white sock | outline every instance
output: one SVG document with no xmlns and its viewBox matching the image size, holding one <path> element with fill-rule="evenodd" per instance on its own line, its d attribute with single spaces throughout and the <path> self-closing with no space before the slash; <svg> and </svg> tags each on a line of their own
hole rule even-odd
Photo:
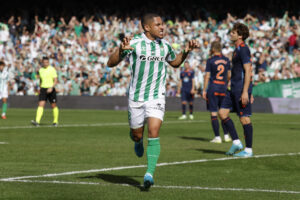
<svg viewBox="0 0 300 200">
<path fill-rule="evenodd" d="M 233 139 L 233 143 L 234 145 L 238 145 L 242 142 L 238 139 L 234 140 Z"/>
<path fill-rule="evenodd" d="M 248 153 L 252 153 L 252 148 L 248 148 L 246 147 L 244 151 Z"/>
</svg>

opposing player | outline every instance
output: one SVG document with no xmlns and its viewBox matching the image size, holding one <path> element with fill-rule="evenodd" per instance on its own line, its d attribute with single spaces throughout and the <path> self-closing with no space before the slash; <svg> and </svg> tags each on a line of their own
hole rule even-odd
<svg viewBox="0 0 300 200">
<path fill-rule="evenodd" d="M 194 119 L 193 112 L 193 103 L 195 91 L 195 87 L 194 72 L 190 65 L 188 61 L 185 61 L 184 65 L 184 69 L 180 74 L 180 82 L 178 88 L 180 88 L 178 91 L 178 92 L 181 96 L 182 112 L 182 116 L 178 118 L 181 120 L 187 119 L 186 114 L 186 108 L 187 102 L 189 105 L 189 119 L 193 120 Z"/>
<path fill-rule="evenodd" d="M 8 82 L 9 76 L 6 66 L 5 68 L 5 63 L 2 61 L 0 61 L 0 101 L 2 98 L 2 113 L 1 117 L 2 119 L 6 119 L 7 106 L 8 90 Z"/>
<path fill-rule="evenodd" d="M 160 16 L 156 14 L 147 14 L 142 17 L 141 22 L 144 32 L 132 38 L 125 37 L 120 46 L 110 57 L 107 64 L 110 68 L 119 64 L 125 56 L 129 56 L 131 67 L 131 79 L 129 92 L 128 109 L 128 116 L 130 128 L 130 134 L 132 139 L 135 143 L 135 152 L 138 157 L 142 157 L 144 152 L 143 141 L 144 126 L 147 121 L 148 125 L 148 135 L 147 158 L 147 170 L 144 179 L 144 187 L 147 189 L 154 184 L 153 177 L 156 166 L 160 153 L 160 146 L 159 131 L 163 120 L 165 109 L 165 101 L 167 65 L 169 64 L 176 68 L 180 66 L 187 56 L 194 48 L 198 47 L 198 43 L 193 40 L 189 41 L 182 53 L 176 56 L 169 43 L 163 40 L 164 34 L 164 25 Z"/>
<path fill-rule="evenodd" d="M 211 122 L 215 138 L 209 142 L 216 143 L 222 143 L 222 140 L 220 136 L 219 129 L 218 112 L 222 102 L 226 95 L 228 81 L 230 78 L 230 61 L 227 57 L 223 56 L 221 52 L 222 48 L 221 43 L 217 41 L 213 41 L 211 45 L 211 58 L 207 59 L 206 69 L 206 73 L 204 78 L 203 97 L 207 102 L 207 108 L 211 113 Z M 224 133 L 224 142 L 231 142 L 231 138 L 230 138 L 226 129 L 221 122 Z"/>
<path fill-rule="evenodd" d="M 249 157 L 253 156 L 252 147 L 253 130 L 250 118 L 251 114 L 251 99 L 252 87 L 251 78 L 252 72 L 251 57 L 249 47 L 243 42 L 248 38 L 249 34 L 249 30 L 247 26 L 240 23 L 236 23 L 230 33 L 231 41 L 235 43 L 236 47 L 233 53 L 232 61 L 232 65 L 231 88 L 230 93 L 227 95 L 222 103 L 221 108 L 219 111 L 220 116 L 226 128 L 229 132 L 233 141 L 233 143 L 230 149 L 226 154 L 229 155 L 233 155 L 239 157 Z M 244 132 L 246 147 L 242 152 L 236 153 L 238 151 L 242 150 L 243 146 L 239 138 L 233 123 L 229 116 L 231 106 L 234 109 L 239 117 L 244 130 Z"/>
<path fill-rule="evenodd" d="M 49 63 L 49 58 L 47 57 L 43 57 L 42 61 L 43 67 L 39 70 L 40 86 L 39 101 L 37 110 L 36 115 L 36 119 L 31 121 L 33 125 L 38 126 L 39 126 L 43 113 L 45 104 L 48 99 L 50 103 L 53 110 L 53 126 L 57 126 L 58 122 L 59 110 L 56 104 L 57 103 L 56 92 L 55 87 L 57 83 L 57 73 L 54 67 L 52 67 Z"/>
</svg>

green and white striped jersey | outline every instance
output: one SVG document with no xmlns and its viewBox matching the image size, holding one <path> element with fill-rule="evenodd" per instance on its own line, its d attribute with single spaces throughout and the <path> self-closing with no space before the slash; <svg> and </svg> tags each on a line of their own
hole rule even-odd
<svg viewBox="0 0 300 200">
<path fill-rule="evenodd" d="M 130 46 L 134 48 L 134 50 L 130 50 L 124 51 L 122 57 L 129 56 L 131 67 L 131 79 L 129 91 L 129 99 L 135 101 L 147 101 L 155 99 L 160 99 L 165 98 L 167 67 L 169 61 L 173 61 L 176 56 L 173 50 L 168 42 L 163 39 L 157 39 L 153 41 L 147 38 L 143 32 L 142 34 L 136 35 L 130 42 Z"/>
<path fill-rule="evenodd" d="M 4 91 L 7 90 L 7 85 L 9 77 L 9 74 L 6 68 L 5 68 L 1 71 L 0 72 L 0 91 Z"/>
</svg>

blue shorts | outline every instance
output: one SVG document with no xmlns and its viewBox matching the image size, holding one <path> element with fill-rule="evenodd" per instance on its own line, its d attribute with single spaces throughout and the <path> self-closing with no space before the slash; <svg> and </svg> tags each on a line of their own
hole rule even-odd
<svg viewBox="0 0 300 200">
<path fill-rule="evenodd" d="M 209 110 L 211 112 L 218 112 L 219 108 L 220 108 L 223 101 L 225 97 L 226 93 L 224 92 L 225 93 L 213 91 L 208 91 L 207 94 L 207 110 Z"/>
<path fill-rule="evenodd" d="M 251 93 L 248 93 L 249 97 L 249 103 L 246 105 L 242 105 L 241 100 L 240 101 L 242 93 L 232 92 L 231 91 L 229 92 L 227 91 L 226 95 L 221 105 L 221 108 L 230 109 L 232 110 L 230 111 L 236 112 L 239 117 L 250 117 L 252 114 L 251 104 L 250 101 Z"/>
<path fill-rule="evenodd" d="M 194 95 L 189 92 L 191 91 L 187 91 L 183 90 L 181 92 L 181 101 L 189 102 L 193 102 L 194 99 Z"/>
</svg>

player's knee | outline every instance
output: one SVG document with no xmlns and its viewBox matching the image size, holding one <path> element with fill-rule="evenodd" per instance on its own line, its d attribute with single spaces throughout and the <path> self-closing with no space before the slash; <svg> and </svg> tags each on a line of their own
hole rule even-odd
<svg viewBox="0 0 300 200">
<path fill-rule="evenodd" d="M 133 141 L 137 142 L 141 140 L 143 135 L 143 128 L 140 128 L 136 129 L 130 129 L 130 137 Z"/>
<path fill-rule="evenodd" d="M 240 121 L 242 125 L 250 124 L 251 122 L 250 118 L 248 117 L 240 117 Z"/>
<path fill-rule="evenodd" d="M 219 115 L 221 119 L 221 120 L 225 120 L 228 116 L 228 112 L 224 111 L 225 110 L 221 110 L 219 111 Z"/>
</svg>

